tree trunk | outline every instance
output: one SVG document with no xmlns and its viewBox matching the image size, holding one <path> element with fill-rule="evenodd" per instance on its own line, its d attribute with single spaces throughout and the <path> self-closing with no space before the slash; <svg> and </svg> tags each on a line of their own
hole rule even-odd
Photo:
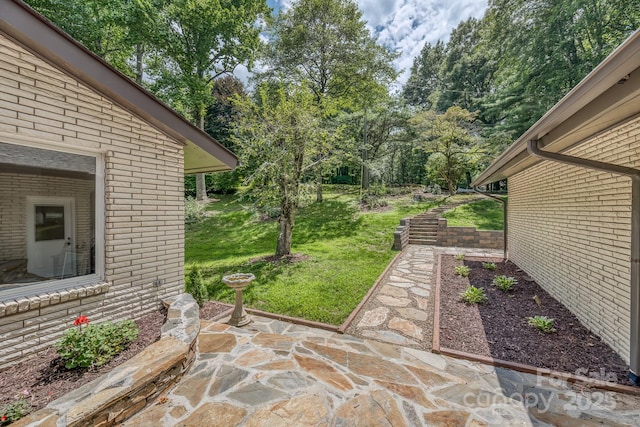
<svg viewBox="0 0 640 427">
<path fill-rule="evenodd" d="M 203 201 L 207 199 L 206 185 L 206 181 L 205 174 L 203 173 L 200 173 L 196 174 L 196 199 L 199 201 Z"/>
<path fill-rule="evenodd" d="M 278 237 L 277 246 L 275 255 L 279 258 L 283 256 L 290 255 L 292 242 L 292 233 L 294 225 L 295 215 L 295 211 L 289 203 L 286 203 L 287 206 L 283 208 L 279 219 L 280 229 Z"/>
<path fill-rule="evenodd" d="M 368 160 L 368 156 L 367 125 L 367 112 L 365 107 L 364 113 L 363 134 L 363 141 L 362 160 L 363 164 L 361 181 L 362 179 L 362 190 L 369 190 L 370 178 L 369 169 L 367 164 Z"/>
<path fill-rule="evenodd" d="M 318 164 L 317 171 L 317 202 L 322 202 L 323 200 L 323 194 L 322 190 L 323 180 L 322 168 L 321 164 Z"/>
<path fill-rule="evenodd" d="M 447 178 L 446 180 L 449 192 L 450 195 L 452 196 L 456 194 L 456 190 L 457 190 L 455 183 L 451 180 Z"/>
<path fill-rule="evenodd" d="M 206 201 L 208 197 L 207 198 L 206 183 L 206 178 L 204 173 L 198 173 L 196 176 L 196 200 L 201 201 Z M 199 119 L 199 128 L 204 131 L 204 114 Z"/>
</svg>

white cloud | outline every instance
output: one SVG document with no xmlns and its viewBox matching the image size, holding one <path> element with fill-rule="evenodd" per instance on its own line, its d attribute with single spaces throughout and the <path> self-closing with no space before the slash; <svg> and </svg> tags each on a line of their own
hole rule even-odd
<svg viewBox="0 0 640 427">
<path fill-rule="evenodd" d="M 387 0 L 382 2 L 374 0 L 359 0 L 358 2 L 363 12 L 363 16 L 369 23 L 369 27 L 378 39 L 379 43 L 401 54 L 394 64 L 395 68 L 402 72 L 399 79 L 400 83 L 405 83 L 409 76 L 413 60 L 420 52 L 426 42 L 434 43 L 439 40 L 447 41 L 450 33 L 460 22 L 472 16 L 478 18 L 482 16 L 487 6 L 487 0 L 449 0 L 445 2 L 441 0 L 432 1 L 416 0 Z"/>
<path fill-rule="evenodd" d="M 408 80 L 413 60 L 420 52 L 426 42 L 434 43 L 439 40 L 448 41 L 450 32 L 462 21 L 472 16 L 478 18 L 482 16 L 487 6 L 487 0 L 357 0 L 360 8 L 363 12 L 363 17 L 368 23 L 369 28 L 379 43 L 401 54 L 394 63 L 395 68 L 402 73 L 398 80 L 402 85 Z M 268 0 L 268 4 L 276 10 L 287 9 L 296 0 Z"/>
</svg>

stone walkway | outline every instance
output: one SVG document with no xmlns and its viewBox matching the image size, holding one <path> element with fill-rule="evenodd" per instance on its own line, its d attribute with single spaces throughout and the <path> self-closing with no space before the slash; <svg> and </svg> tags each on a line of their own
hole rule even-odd
<svg viewBox="0 0 640 427">
<path fill-rule="evenodd" d="M 404 346 L 430 350 L 432 345 L 435 274 L 438 253 L 456 254 L 461 253 L 470 256 L 485 256 L 502 258 L 503 251 L 463 248 L 449 248 L 415 245 L 409 245 L 401 253 L 389 269 L 368 301 L 346 330 L 346 333 L 356 336 Z"/>
<path fill-rule="evenodd" d="M 258 317 L 253 317 L 255 322 L 241 329 L 203 320 L 198 341 L 198 354 L 191 369 L 168 395 L 159 398 L 142 412 L 127 421 L 124 426 L 258 426 L 263 427 L 332 426 L 550 426 L 640 425 L 640 398 L 609 392 L 591 391 L 549 379 L 441 356 L 408 347 L 402 347 Z"/>
</svg>

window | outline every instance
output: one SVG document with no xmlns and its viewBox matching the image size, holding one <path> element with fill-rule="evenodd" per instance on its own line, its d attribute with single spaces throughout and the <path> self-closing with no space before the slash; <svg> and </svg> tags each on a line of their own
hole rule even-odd
<svg viewBox="0 0 640 427">
<path fill-rule="evenodd" d="M 102 206 L 97 204 L 102 198 L 101 170 L 100 155 L 82 154 L 8 143 L 0 142 L 0 242 L 0 300 L 25 296 L 40 292 L 94 282 L 102 277 L 102 235 L 103 225 L 96 218 L 103 218 Z"/>
</svg>

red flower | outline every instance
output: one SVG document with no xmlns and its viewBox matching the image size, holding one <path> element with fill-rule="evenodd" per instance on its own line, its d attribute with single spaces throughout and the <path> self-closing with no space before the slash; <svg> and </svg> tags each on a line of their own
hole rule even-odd
<svg viewBox="0 0 640 427">
<path fill-rule="evenodd" d="M 87 316 L 81 315 L 74 321 L 74 326 L 76 326 L 84 324 L 89 324 L 89 320 Z"/>
<path fill-rule="evenodd" d="M 7 420 L 7 416 L 5 415 L 3 415 L 0 417 L 0 422 L 1 420 L 3 422 Z"/>
</svg>

